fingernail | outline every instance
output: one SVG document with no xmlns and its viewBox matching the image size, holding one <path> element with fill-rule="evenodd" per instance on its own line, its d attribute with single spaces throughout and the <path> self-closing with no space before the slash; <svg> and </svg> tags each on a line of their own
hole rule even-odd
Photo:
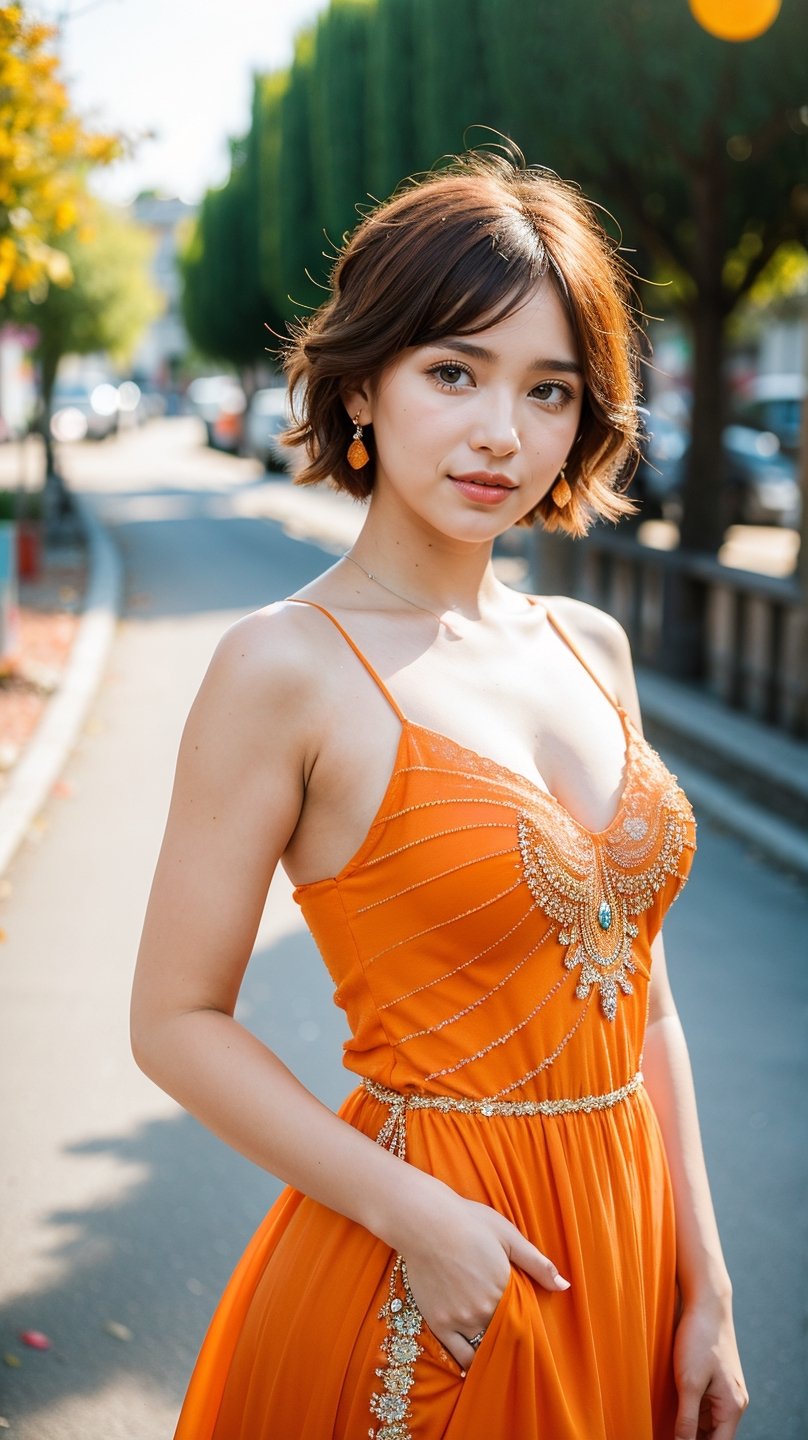
<svg viewBox="0 0 808 1440">
<path fill-rule="evenodd" d="M 556 1274 L 554 1281 L 554 1286 L 559 1290 L 566 1290 L 570 1288 L 570 1282 L 562 1277 L 560 1274 Z"/>
<path fill-rule="evenodd" d="M 468 1373 L 464 1370 L 461 1370 L 460 1374 L 460 1378 L 465 1379 L 466 1377 L 466 1373 Z"/>
</svg>

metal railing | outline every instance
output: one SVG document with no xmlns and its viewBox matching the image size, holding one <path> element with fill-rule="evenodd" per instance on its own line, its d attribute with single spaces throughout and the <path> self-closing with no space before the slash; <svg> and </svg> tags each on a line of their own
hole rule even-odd
<svg viewBox="0 0 808 1440">
<path fill-rule="evenodd" d="M 808 736 L 808 607 L 796 580 L 776 578 L 724 566 L 710 556 L 652 549 L 633 538 L 597 532 L 582 543 L 563 542 L 565 553 L 563 564 L 567 592 L 606 610 L 616 617 L 628 633 L 638 663 L 690 682 L 732 707 L 801 738 Z"/>
</svg>

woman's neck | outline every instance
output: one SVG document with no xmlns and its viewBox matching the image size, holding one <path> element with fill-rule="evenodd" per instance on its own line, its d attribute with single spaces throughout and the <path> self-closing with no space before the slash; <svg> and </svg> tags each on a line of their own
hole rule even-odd
<svg viewBox="0 0 808 1440">
<path fill-rule="evenodd" d="M 491 562 L 493 541 L 463 542 L 417 524 L 392 523 L 392 518 L 380 514 L 383 507 L 372 504 L 362 530 L 351 548 L 350 555 L 355 564 L 391 595 L 438 615 L 449 611 L 475 621 L 502 601 L 503 588 L 496 579 Z"/>
</svg>

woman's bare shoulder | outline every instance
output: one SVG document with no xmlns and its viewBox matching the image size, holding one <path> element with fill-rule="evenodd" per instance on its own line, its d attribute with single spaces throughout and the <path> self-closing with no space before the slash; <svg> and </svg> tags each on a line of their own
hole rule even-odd
<svg viewBox="0 0 808 1440">
<path fill-rule="evenodd" d="M 638 717 L 637 696 L 630 645 L 625 630 L 613 616 L 585 602 L 570 597 L 558 596 L 544 599 L 543 603 L 567 633 L 605 686 L 611 691 L 617 700 Z"/>
<path fill-rule="evenodd" d="M 304 607 L 289 601 L 279 601 L 247 614 L 229 626 L 222 636 L 213 655 L 212 664 L 241 683 L 277 685 L 304 683 L 311 670 L 316 638 Z"/>
<path fill-rule="evenodd" d="M 268 727 L 286 727 L 292 720 L 299 736 L 316 729 L 322 717 L 328 667 L 326 648 L 320 626 L 313 624 L 309 607 L 282 600 L 245 615 L 225 630 L 215 650 L 196 701 L 206 709 L 227 710 L 235 729 L 243 734 L 254 726 L 266 737 Z"/>
</svg>

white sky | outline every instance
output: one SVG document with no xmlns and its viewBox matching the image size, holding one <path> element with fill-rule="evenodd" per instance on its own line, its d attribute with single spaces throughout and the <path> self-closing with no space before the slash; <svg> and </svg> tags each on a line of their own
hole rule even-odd
<svg viewBox="0 0 808 1440">
<path fill-rule="evenodd" d="M 291 59 L 294 35 L 327 5 L 327 0 L 170 0 L 28 0 L 27 15 L 52 22 L 63 17 L 62 68 L 76 110 L 100 128 L 156 136 L 139 144 L 136 158 L 98 172 L 92 187 L 111 202 L 128 203 L 140 190 L 155 189 L 194 203 L 208 187 L 223 183 L 228 173 L 227 138 L 247 132 L 253 72 L 283 68 Z"/>
</svg>

